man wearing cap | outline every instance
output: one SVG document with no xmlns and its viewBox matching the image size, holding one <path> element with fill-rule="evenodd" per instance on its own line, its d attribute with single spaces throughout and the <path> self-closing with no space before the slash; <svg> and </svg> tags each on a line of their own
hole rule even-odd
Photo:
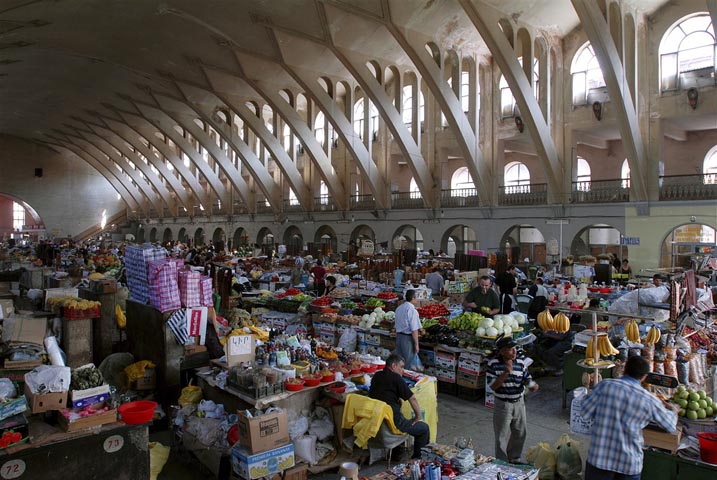
<svg viewBox="0 0 717 480">
<path fill-rule="evenodd" d="M 533 380 L 526 365 L 523 357 L 518 357 L 516 345 L 512 337 L 502 337 L 497 341 L 496 346 L 498 352 L 497 356 L 488 362 L 488 374 L 493 380 L 490 386 L 495 395 L 493 421 L 495 440 L 495 457 L 506 462 L 519 463 L 525 441 L 527 432 L 526 411 L 523 397 L 525 386 L 531 391 L 537 391 L 539 387 Z"/>
<path fill-rule="evenodd" d="M 626 363 L 623 377 L 616 379 L 607 379 L 599 383 L 582 402 L 582 415 L 585 419 L 594 421 L 591 430 L 591 441 L 586 464 L 585 480 L 613 479 L 640 480 L 643 463 L 643 428 L 650 423 L 654 423 L 672 434 L 676 429 L 678 405 L 662 401 L 641 386 L 650 370 L 650 363 L 641 356 L 631 356 Z"/>
</svg>

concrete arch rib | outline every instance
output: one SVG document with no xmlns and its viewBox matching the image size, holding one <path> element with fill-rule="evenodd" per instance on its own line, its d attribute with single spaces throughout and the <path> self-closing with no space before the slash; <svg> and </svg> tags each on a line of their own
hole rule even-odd
<svg viewBox="0 0 717 480">
<path fill-rule="evenodd" d="M 230 86 L 242 85 L 241 91 L 248 87 L 264 99 L 274 112 L 279 115 L 304 145 L 308 154 L 324 180 L 340 209 L 346 210 L 346 196 L 344 188 L 337 174 L 332 171 L 330 159 L 306 123 L 292 106 L 289 99 L 278 93 L 278 88 L 267 83 L 239 77 L 216 70 L 205 69 L 206 75 L 212 85 L 213 93 L 218 97 L 228 106 L 233 109 L 248 123 L 239 110 L 248 111 L 239 100 L 234 100 L 233 91 L 228 91 L 224 85 Z M 313 205 L 311 194 L 295 164 L 277 138 L 268 132 L 265 139 L 260 136 L 286 176 L 303 206 Z M 256 134 L 260 135 L 261 131 L 269 132 L 262 124 L 261 128 L 257 127 Z M 302 202 L 302 190 L 307 199 Z"/>
<path fill-rule="evenodd" d="M 630 184 L 635 197 L 631 200 L 642 201 L 649 200 L 647 190 L 647 155 L 639 125 L 639 121 L 625 76 L 625 72 L 616 46 L 612 39 L 611 33 L 605 18 L 597 5 L 591 0 L 571 0 L 583 28 L 592 46 L 601 68 L 611 102 L 615 109 L 615 113 L 631 172 L 631 178 L 636 180 Z"/>
<path fill-rule="evenodd" d="M 231 205 L 231 197 L 226 187 L 222 184 L 217 175 L 201 157 L 193 146 L 172 127 L 177 122 L 172 119 L 163 110 L 147 105 L 134 102 L 136 107 L 146 119 L 175 143 L 191 160 L 199 171 L 203 174 L 211 188 L 224 205 Z M 205 208 L 208 215 L 212 208 Z"/>
<path fill-rule="evenodd" d="M 123 180 L 119 178 L 117 174 L 81 147 L 66 139 L 61 139 L 55 136 L 48 135 L 52 142 L 58 146 L 67 150 L 85 161 L 96 170 L 112 184 L 115 189 L 132 210 L 142 212 L 143 215 L 147 216 L 149 211 L 140 193 L 132 186 L 126 185 Z"/>
<path fill-rule="evenodd" d="M 193 205 L 191 196 L 181 183 L 175 174 L 169 170 L 165 162 L 138 140 L 139 134 L 128 125 L 106 117 L 99 117 L 103 122 L 105 127 L 101 130 L 105 132 L 106 138 L 111 137 L 115 143 L 115 146 L 122 145 L 129 150 L 129 147 L 133 148 L 137 155 L 141 155 L 147 158 L 148 162 L 155 167 L 166 181 L 172 191 L 176 194 L 179 201 L 187 210 L 191 209 Z"/>
<path fill-rule="evenodd" d="M 194 194 L 196 201 L 202 204 L 211 204 L 211 198 L 207 190 L 201 186 L 197 178 L 177 155 L 177 153 L 166 143 L 157 139 L 155 133 L 160 133 L 166 136 L 166 133 L 160 130 L 145 118 L 139 115 L 122 111 L 118 111 L 128 128 L 145 138 L 149 143 L 153 147 L 170 162 L 183 180 Z M 130 142 L 141 151 L 154 155 L 154 153 L 146 147 L 137 139 L 132 138 Z M 196 206 L 192 203 L 192 207 Z"/>
<path fill-rule="evenodd" d="M 548 185 L 550 203 L 559 203 L 561 199 L 562 165 L 548 126 L 526 76 L 505 33 L 498 26 L 498 19 L 483 9 L 479 12 L 471 0 L 457 0 L 487 45 L 510 87 L 514 97 L 520 109 L 522 118 L 530 133 L 544 168 Z"/>
<path fill-rule="evenodd" d="M 145 177 L 145 179 L 140 178 L 139 181 L 148 182 L 154 189 L 153 195 L 159 196 L 171 211 L 172 216 L 176 216 L 177 203 L 171 196 L 169 191 L 161 180 L 142 159 L 129 149 L 121 142 L 113 142 L 104 137 L 97 132 L 99 128 L 92 125 L 88 125 L 92 133 L 83 133 L 84 137 L 116 162 L 122 166 L 125 159 L 117 155 L 117 152 L 133 163 L 136 167 Z M 159 216 L 163 217 L 164 211 L 160 209 Z M 133 170 L 128 164 L 128 170 Z M 95 138 L 94 142 L 90 137 Z"/>
<path fill-rule="evenodd" d="M 154 94 L 155 99 L 163 111 L 193 136 L 212 156 L 234 187 L 243 201 L 248 205 L 253 203 L 253 198 L 246 182 L 226 154 L 194 121 L 197 115 L 192 107 L 181 101 L 162 95 Z M 260 172 L 252 172 L 260 187 L 275 208 L 280 202 L 280 193 L 267 171 L 264 175 Z M 260 162 L 246 145 L 245 152 L 238 152 L 244 157 L 249 154 L 253 155 L 255 162 Z M 202 158 L 203 166 L 213 172 Z M 222 198 L 222 204 L 231 205 L 228 203 Z"/>
</svg>

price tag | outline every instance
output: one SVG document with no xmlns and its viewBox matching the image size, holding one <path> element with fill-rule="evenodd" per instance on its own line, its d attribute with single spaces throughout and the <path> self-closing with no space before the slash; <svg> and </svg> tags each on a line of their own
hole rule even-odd
<svg viewBox="0 0 717 480">
<path fill-rule="evenodd" d="M 0 469 L 0 477 L 3 479 L 14 479 L 18 478 L 23 475 L 26 469 L 26 465 L 24 461 L 20 459 L 16 459 L 5 462 Z"/>
<path fill-rule="evenodd" d="M 123 436 L 119 435 L 113 435 L 106 438 L 103 445 L 104 450 L 108 453 L 114 453 L 122 449 L 124 444 L 124 440 Z"/>
<path fill-rule="evenodd" d="M 229 338 L 229 351 L 230 355 L 238 355 L 251 354 L 252 350 L 252 345 L 253 337 L 250 335 L 234 335 Z"/>
</svg>

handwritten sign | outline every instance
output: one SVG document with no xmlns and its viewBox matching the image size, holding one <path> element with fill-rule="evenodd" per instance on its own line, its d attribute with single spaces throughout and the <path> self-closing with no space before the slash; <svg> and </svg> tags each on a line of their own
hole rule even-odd
<svg viewBox="0 0 717 480">
<path fill-rule="evenodd" d="M 250 335 L 234 335 L 229 338 L 229 351 L 230 355 L 241 355 L 250 354 L 252 350 L 252 345 L 253 337 Z"/>
<path fill-rule="evenodd" d="M 582 416 L 582 403 L 586 396 L 585 394 L 580 396 L 577 396 L 572 400 L 570 416 L 570 432 L 576 434 L 590 434 L 593 423 L 592 419 L 589 420 Z"/>
</svg>

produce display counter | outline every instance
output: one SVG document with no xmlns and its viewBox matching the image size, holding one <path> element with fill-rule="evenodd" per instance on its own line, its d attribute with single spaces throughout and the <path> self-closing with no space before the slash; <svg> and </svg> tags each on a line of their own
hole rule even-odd
<svg viewBox="0 0 717 480">
<path fill-rule="evenodd" d="M 72 432 L 66 432 L 39 419 L 31 418 L 29 425 L 29 431 L 33 443 L 12 446 L 0 451 L 0 478 L 10 478 L 24 480 L 57 480 L 57 478 L 85 478 L 89 479 L 108 478 L 123 480 L 133 480 L 141 478 L 149 478 L 149 463 L 148 430 L 147 425 L 127 425 L 121 422 L 105 425 L 97 429 Z"/>
<path fill-rule="evenodd" d="M 649 448 L 644 450 L 642 479 L 657 480 L 691 480 L 717 478 L 717 466 L 703 462 L 689 459 L 663 451 Z"/>
</svg>

